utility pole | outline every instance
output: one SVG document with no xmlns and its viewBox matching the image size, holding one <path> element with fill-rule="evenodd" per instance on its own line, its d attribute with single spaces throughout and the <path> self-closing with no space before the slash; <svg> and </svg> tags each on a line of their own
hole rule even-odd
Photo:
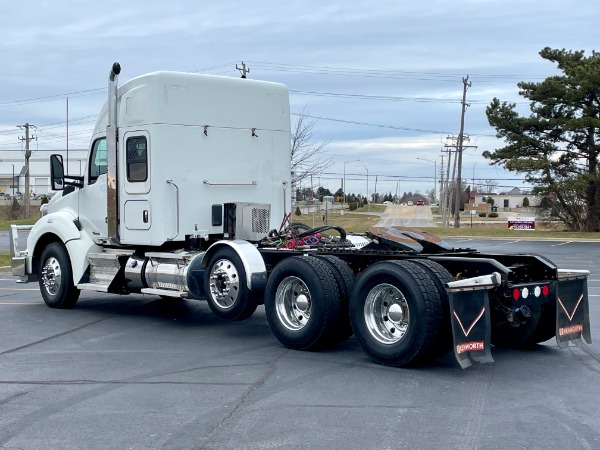
<svg viewBox="0 0 600 450">
<path fill-rule="evenodd" d="M 66 174 L 70 173 L 69 172 L 69 100 L 67 96 L 66 101 Z"/>
<path fill-rule="evenodd" d="M 447 193 L 446 197 L 447 205 L 447 219 L 444 224 L 445 228 L 449 226 L 449 218 L 451 214 L 455 214 L 457 210 L 460 211 L 460 204 L 455 201 L 453 203 L 453 193 L 456 201 L 457 197 L 456 192 L 459 191 L 458 200 L 460 199 L 460 187 L 458 183 L 456 175 L 459 157 L 458 159 L 459 138 L 455 136 L 447 136 L 447 139 L 453 143 L 443 145 L 448 150 L 441 150 L 448 153 L 447 176 L 446 175 Z M 462 139 L 462 149 L 473 148 L 477 148 L 477 146 L 468 145 L 464 145 L 465 142 L 469 142 L 470 140 L 469 136 L 463 134 Z M 452 164 L 452 176 L 450 176 L 450 165 Z M 454 152 L 454 160 L 452 161 L 452 155 Z M 455 188 L 455 192 L 451 190 Z"/>
<path fill-rule="evenodd" d="M 24 197 L 25 213 L 25 217 L 29 218 L 30 195 L 29 192 L 30 177 L 29 168 L 29 159 L 31 156 L 31 152 L 29 144 L 31 140 L 36 139 L 35 136 L 30 137 L 30 128 L 35 128 L 35 126 L 28 123 L 23 124 L 25 125 L 18 125 L 18 127 L 25 130 L 25 137 L 20 137 L 19 139 L 25 142 L 25 165 L 26 169 L 25 172 L 25 192 L 23 193 Z"/>
<path fill-rule="evenodd" d="M 467 88 L 472 85 L 468 81 L 468 74 L 463 80 L 463 87 L 462 108 L 460 130 L 458 138 L 457 155 L 458 163 L 457 180 L 456 184 L 455 203 L 454 228 L 460 228 L 460 214 L 461 176 L 462 157 L 463 145 L 464 122 L 464 118 L 467 106 L 466 101 L 466 96 Z"/>
<path fill-rule="evenodd" d="M 444 212 L 443 206 L 444 190 L 444 155 L 441 155 L 441 159 L 440 178 L 440 198 L 438 204 L 439 207 L 441 212 L 442 220 L 443 222 Z"/>
<path fill-rule="evenodd" d="M 443 191 L 442 221 L 444 227 L 448 227 L 449 223 L 449 217 L 451 204 L 450 197 L 450 167 L 452 159 L 452 155 L 453 151 L 448 147 L 453 147 L 446 144 L 445 146 L 446 150 L 442 149 L 442 152 L 448 152 L 448 158 L 446 166 L 446 175 L 445 180 L 442 187 Z M 442 164 L 443 167 L 443 161 Z M 443 173 L 442 176 L 443 179 Z"/>
<path fill-rule="evenodd" d="M 236 69 L 240 71 L 241 75 L 241 78 L 245 79 L 246 77 L 247 79 L 247 73 L 250 73 L 250 68 L 247 68 L 245 63 L 242 60 L 241 65 L 242 63 L 242 67 L 238 67 L 237 63 L 236 65 Z"/>
</svg>

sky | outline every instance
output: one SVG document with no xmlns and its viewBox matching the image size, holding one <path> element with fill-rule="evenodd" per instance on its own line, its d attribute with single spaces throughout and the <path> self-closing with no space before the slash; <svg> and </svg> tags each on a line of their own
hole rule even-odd
<svg viewBox="0 0 600 450">
<path fill-rule="evenodd" d="M 485 110 L 494 97 L 516 104 L 522 114 L 528 114 L 528 104 L 518 94 L 518 81 L 539 81 L 558 73 L 555 66 L 538 55 L 544 47 L 572 50 L 598 51 L 600 7 L 595 0 L 564 1 L 502 0 L 411 0 L 295 1 L 187 0 L 139 0 L 94 2 L 81 0 L 26 1 L 2 3 L 0 18 L 0 175 L 12 171 L 10 162 L 24 158 L 20 139 L 25 133 L 15 125 L 34 123 L 33 158 L 47 158 L 52 151 L 67 148 L 67 97 L 69 149 L 87 149 L 97 113 L 105 101 L 108 75 L 113 62 L 121 62 L 120 84 L 138 75 L 157 70 L 171 70 L 239 77 L 242 60 L 250 69 L 249 78 L 284 83 L 289 87 L 292 125 L 302 111 L 316 120 L 314 145 L 326 142 L 324 153 L 333 159 L 330 167 L 312 179 L 313 187 L 320 185 L 336 191 L 345 175 L 348 194 L 382 193 L 429 192 L 439 180 L 448 137 L 459 135 L 463 81 L 468 76 L 464 133 L 470 137 L 463 155 L 462 177 L 477 185 L 494 183 L 498 192 L 527 187 L 521 176 L 491 165 L 480 154 L 504 146 L 486 120 Z"/>
</svg>

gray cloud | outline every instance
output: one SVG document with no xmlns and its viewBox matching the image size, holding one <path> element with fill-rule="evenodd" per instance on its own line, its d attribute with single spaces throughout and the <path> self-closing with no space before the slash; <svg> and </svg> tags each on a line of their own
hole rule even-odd
<svg viewBox="0 0 600 450">
<path fill-rule="evenodd" d="M 585 0 L 575 4 L 557 0 L 534 2 L 491 0 L 376 1 L 360 0 L 351 2 L 306 0 L 301 2 L 184 1 L 180 0 L 147 2 L 142 0 L 93 2 L 60 0 L 40 2 L 6 2 L 2 5 L 0 51 L 4 61 L 0 79 L 0 152 L 17 144 L 18 131 L 13 126 L 26 121 L 40 125 L 39 148 L 62 148 L 60 136 L 65 133 L 65 94 L 104 87 L 110 65 L 117 59 L 123 66 L 122 80 L 153 70 L 200 70 L 217 67 L 207 72 L 239 77 L 234 64 L 244 59 L 251 67 L 250 77 L 281 82 L 290 86 L 293 113 L 305 107 L 312 115 L 332 119 L 319 121 L 318 139 L 332 141 L 327 150 L 339 160 L 330 170 L 333 179 L 343 172 L 343 160 L 361 158 L 356 171 L 384 177 L 390 173 L 414 178 L 402 179 L 407 189 L 430 189 L 434 180 L 430 163 L 415 160 L 416 155 L 439 162 L 443 133 L 458 133 L 460 116 L 461 78 L 468 74 L 473 85 L 469 90 L 465 132 L 472 135 L 479 148 L 465 152 L 465 172 L 473 166 L 482 178 L 519 178 L 488 165 L 478 154 L 499 145 L 485 118 L 485 108 L 494 96 L 518 102 L 516 83 L 521 80 L 536 81 L 555 73 L 555 68 L 537 55 L 544 46 L 591 51 L 597 40 L 591 30 L 596 29 L 597 3 Z M 106 95 L 101 91 L 69 95 L 72 147 L 87 147 L 94 118 Z M 398 98 L 383 100 L 350 98 L 322 93 L 390 97 Z M 6 102 L 58 95 L 52 100 L 11 104 Z M 359 191 L 365 183 L 357 175 L 347 188 Z M 390 128 L 346 123 L 355 122 L 386 126 Z M 398 181 L 389 180 L 389 191 Z"/>
</svg>

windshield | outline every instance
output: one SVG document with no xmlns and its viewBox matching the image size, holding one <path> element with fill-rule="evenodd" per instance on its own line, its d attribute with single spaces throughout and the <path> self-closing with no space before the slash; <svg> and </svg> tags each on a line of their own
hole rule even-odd
<svg viewBox="0 0 600 450">
<path fill-rule="evenodd" d="M 93 184 L 95 182 L 99 175 L 107 173 L 107 149 L 106 138 L 100 138 L 94 142 L 90 158 L 89 173 L 89 184 Z"/>
</svg>

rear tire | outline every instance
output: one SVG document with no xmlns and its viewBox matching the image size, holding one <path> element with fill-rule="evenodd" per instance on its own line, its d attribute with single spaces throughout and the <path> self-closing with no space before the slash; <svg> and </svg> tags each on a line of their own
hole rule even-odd
<svg viewBox="0 0 600 450">
<path fill-rule="evenodd" d="M 287 258 L 276 265 L 268 280 L 265 293 L 265 310 L 269 327 L 278 340 L 286 347 L 299 350 L 311 350 L 330 346 L 337 343 L 336 334 L 338 330 L 340 308 L 339 303 L 340 294 L 332 271 L 327 263 L 316 258 L 299 256 Z"/>
<path fill-rule="evenodd" d="M 204 288 L 209 306 L 213 313 L 223 320 L 228 321 L 238 321 L 247 319 L 254 313 L 258 305 L 261 293 L 250 291 L 247 285 L 247 279 L 244 266 L 238 254 L 231 247 L 223 247 L 216 251 L 207 264 L 204 281 Z"/>
<path fill-rule="evenodd" d="M 315 257 L 327 263 L 332 271 L 337 284 L 339 295 L 339 312 L 338 323 L 335 335 L 335 339 L 337 343 L 342 343 L 352 336 L 353 333 L 349 313 L 349 302 L 350 296 L 355 284 L 355 277 L 354 273 L 347 263 L 336 256 L 330 255 L 315 255 Z"/>
<path fill-rule="evenodd" d="M 452 350 L 453 344 L 452 327 L 450 317 L 450 311 L 448 294 L 445 288 L 446 283 L 453 281 L 452 275 L 440 264 L 434 261 L 425 259 L 411 259 L 410 261 L 420 266 L 429 273 L 437 288 L 440 298 L 442 310 L 442 320 L 437 353 L 439 356 L 443 356 Z"/>
<path fill-rule="evenodd" d="M 39 276 L 39 284 L 41 293 L 45 302 L 49 307 L 63 309 L 68 309 L 73 307 L 76 303 L 80 294 L 80 290 L 75 287 L 73 280 L 73 274 L 69 257 L 63 243 L 54 242 L 46 246 L 42 252 Z"/>
<path fill-rule="evenodd" d="M 363 349 L 371 359 L 380 364 L 395 366 L 402 366 L 434 360 L 439 354 L 439 338 L 443 315 L 439 293 L 430 274 L 417 264 L 407 261 L 382 261 L 374 264 L 367 268 L 359 278 L 353 291 L 350 302 L 350 315 L 355 336 Z"/>
</svg>

